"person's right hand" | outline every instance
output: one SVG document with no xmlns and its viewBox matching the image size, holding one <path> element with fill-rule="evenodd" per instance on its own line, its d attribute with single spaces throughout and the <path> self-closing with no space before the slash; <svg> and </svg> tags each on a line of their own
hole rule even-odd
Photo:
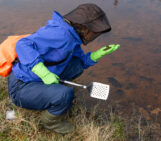
<svg viewBox="0 0 161 141">
<path fill-rule="evenodd" d="M 41 78 L 45 85 L 46 83 L 47 85 L 50 84 L 55 84 L 53 83 L 57 84 L 60 82 L 58 80 L 59 78 L 60 77 L 55 74 L 49 71 L 45 65 L 41 62 L 37 64 L 32 68 L 32 72 L 33 72 Z"/>
<path fill-rule="evenodd" d="M 55 74 L 50 72 L 51 73 L 49 73 L 45 76 L 42 78 L 41 78 L 45 85 L 46 84 L 55 84 L 53 83 L 57 84 L 60 82 L 58 80 L 59 78 L 60 77 Z"/>
</svg>

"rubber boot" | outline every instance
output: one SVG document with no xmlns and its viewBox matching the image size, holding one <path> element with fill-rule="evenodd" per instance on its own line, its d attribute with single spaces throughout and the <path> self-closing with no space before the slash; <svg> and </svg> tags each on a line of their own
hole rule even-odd
<svg viewBox="0 0 161 141">
<path fill-rule="evenodd" d="M 40 122 L 43 127 L 50 130 L 53 130 L 58 133 L 64 134 L 72 132 L 74 130 L 74 126 L 70 123 L 68 121 L 64 120 L 64 115 L 59 116 L 53 115 L 46 110 L 42 112 L 41 118 L 41 122 Z"/>
</svg>

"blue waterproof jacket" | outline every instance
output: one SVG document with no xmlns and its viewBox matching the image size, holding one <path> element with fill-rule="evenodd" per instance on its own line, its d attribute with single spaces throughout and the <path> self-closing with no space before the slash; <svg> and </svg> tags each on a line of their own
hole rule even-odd
<svg viewBox="0 0 161 141">
<path fill-rule="evenodd" d="M 15 64 L 12 68 L 12 70 L 17 79 L 21 80 L 24 82 L 37 81 L 41 81 L 41 79 L 35 74 L 31 71 L 34 65 L 35 65 L 40 62 L 46 62 L 44 61 L 53 62 L 59 62 L 64 59 L 67 58 L 65 61 L 57 65 L 49 66 L 46 67 L 52 72 L 58 75 L 60 75 L 61 74 L 72 57 L 72 56 L 76 56 L 80 58 L 82 61 L 85 69 L 97 63 L 93 61 L 92 61 L 90 57 L 91 51 L 86 54 L 84 54 L 84 53 L 80 46 L 82 43 L 81 39 L 75 31 L 73 27 L 66 23 L 63 18 L 58 12 L 54 11 L 53 14 L 52 19 L 48 21 L 46 25 L 42 27 L 36 32 L 27 37 L 23 38 L 17 42 L 16 46 L 16 50 L 19 60 L 19 62 Z"/>
</svg>

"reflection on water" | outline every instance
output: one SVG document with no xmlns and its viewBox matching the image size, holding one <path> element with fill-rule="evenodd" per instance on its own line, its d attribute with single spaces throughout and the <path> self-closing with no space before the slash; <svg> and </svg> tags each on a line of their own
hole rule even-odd
<svg viewBox="0 0 161 141">
<path fill-rule="evenodd" d="M 114 0 L 114 5 L 117 6 L 119 1 L 120 0 Z"/>
<path fill-rule="evenodd" d="M 107 83 L 111 85 L 110 99 L 104 104 L 106 105 L 111 101 L 118 101 L 124 108 L 126 112 L 131 110 L 128 104 L 132 102 L 145 109 L 150 113 L 150 110 L 157 108 L 161 108 L 161 62 L 161 30 L 160 26 L 161 20 L 161 0 L 136 0 L 138 1 L 130 0 L 126 0 L 122 1 L 114 0 L 107 1 L 103 0 L 87 0 L 85 3 L 90 2 L 98 4 L 106 13 L 112 26 L 112 30 L 111 32 L 100 37 L 86 47 L 83 47 L 86 52 L 93 51 L 106 44 L 110 44 L 119 43 L 121 46 L 118 51 L 105 57 L 94 67 L 89 68 L 79 79 L 80 83 L 86 84 L 93 81 L 98 81 L 103 83 Z M 0 43 L 8 36 L 12 34 L 19 34 L 32 33 L 45 24 L 47 20 L 51 18 L 52 12 L 54 9 L 62 14 L 62 15 L 70 11 L 81 3 L 80 1 L 70 0 L 67 1 L 61 0 L 0 0 Z M 161 122 L 161 118 L 157 118 Z M 149 110 L 150 105 L 152 108 Z M 91 99 L 88 99 L 89 102 Z"/>
<path fill-rule="evenodd" d="M 136 42 L 141 41 L 142 41 L 142 38 L 136 37 L 125 37 L 121 39 L 132 41 Z"/>
</svg>

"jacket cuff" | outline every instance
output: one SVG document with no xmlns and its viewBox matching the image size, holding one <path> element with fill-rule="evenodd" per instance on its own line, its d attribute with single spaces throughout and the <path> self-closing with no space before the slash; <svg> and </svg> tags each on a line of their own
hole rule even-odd
<svg viewBox="0 0 161 141">
<path fill-rule="evenodd" d="M 86 62 L 88 65 L 88 66 L 92 66 L 96 64 L 98 62 L 93 61 L 90 56 L 92 52 L 88 52 L 87 55 L 88 56 Z M 87 66 L 87 68 L 88 68 L 88 67 Z"/>
</svg>

